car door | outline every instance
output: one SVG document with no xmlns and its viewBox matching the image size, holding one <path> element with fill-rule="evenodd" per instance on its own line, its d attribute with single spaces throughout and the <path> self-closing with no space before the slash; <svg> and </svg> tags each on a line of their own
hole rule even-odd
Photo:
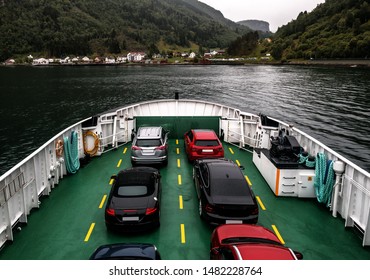
<svg viewBox="0 0 370 280">
<path fill-rule="evenodd" d="M 185 152 L 189 155 L 191 151 L 191 144 L 193 140 L 193 134 L 191 130 L 186 133 L 185 132 L 184 142 L 185 148 Z"/>
<path fill-rule="evenodd" d="M 201 199 L 203 193 L 205 192 L 208 187 L 209 189 L 209 172 L 206 164 L 204 163 L 200 163 L 199 166 L 199 182 L 197 190 L 198 194 L 198 198 Z M 203 194 L 203 198 L 205 195 Z"/>
</svg>

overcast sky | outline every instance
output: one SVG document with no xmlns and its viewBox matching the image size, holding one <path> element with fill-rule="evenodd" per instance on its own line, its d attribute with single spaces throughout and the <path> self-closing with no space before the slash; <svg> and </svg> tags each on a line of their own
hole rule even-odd
<svg viewBox="0 0 370 280">
<path fill-rule="evenodd" d="M 224 17 L 234 21 L 238 21 L 250 19 L 255 19 L 269 22 L 270 26 L 270 31 L 276 32 L 277 28 L 297 18 L 298 14 L 303 11 L 311 12 L 318 4 L 326 2 L 324 0 L 198 0 L 222 12 Z"/>
</svg>

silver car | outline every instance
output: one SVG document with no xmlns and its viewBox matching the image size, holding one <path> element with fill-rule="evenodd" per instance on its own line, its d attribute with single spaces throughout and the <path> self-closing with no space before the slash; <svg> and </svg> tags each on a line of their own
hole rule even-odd
<svg viewBox="0 0 370 280">
<path fill-rule="evenodd" d="M 137 132 L 133 134 L 133 139 L 131 151 L 131 162 L 133 166 L 139 164 L 162 164 L 167 165 L 168 161 L 168 136 L 169 132 L 167 132 L 161 127 L 140 127 Z"/>
</svg>

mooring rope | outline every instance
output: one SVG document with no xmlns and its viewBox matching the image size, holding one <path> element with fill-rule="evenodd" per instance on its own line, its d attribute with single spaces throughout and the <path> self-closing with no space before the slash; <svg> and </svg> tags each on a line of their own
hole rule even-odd
<svg viewBox="0 0 370 280">
<path fill-rule="evenodd" d="M 318 202 L 326 204 L 327 207 L 330 207 L 331 203 L 332 192 L 334 183 L 334 178 L 333 161 L 326 159 L 326 155 L 323 153 L 318 153 L 316 159 L 315 179 L 314 184 L 316 195 Z"/>
<path fill-rule="evenodd" d="M 67 172 L 73 174 L 77 172 L 80 166 L 79 158 L 78 153 L 78 134 L 75 130 L 71 132 L 71 137 L 70 142 L 68 136 L 64 138 L 64 147 L 65 161 Z"/>
</svg>

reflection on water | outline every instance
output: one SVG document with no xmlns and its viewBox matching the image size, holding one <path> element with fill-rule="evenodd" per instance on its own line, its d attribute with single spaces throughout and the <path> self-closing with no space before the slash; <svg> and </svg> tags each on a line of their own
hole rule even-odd
<svg viewBox="0 0 370 280">
<path fill-rule="evenodd" d="M 213 101 L 236 107 L 246 112 L 266 114 L 292 124 L 315 137 L 341 154 L 347 157 L 366 170 L 370 172 L 370 69 L 350 68 L 286 66 L 125 66 L 115 67 L 0 67 L 0 174 L 2 174 L 62 129 L 82 119 L 118 106 L 149 100 L 173 98 L 175 92 L 180 92 L 180 98 L 194 98 Z"/>
</svg>

